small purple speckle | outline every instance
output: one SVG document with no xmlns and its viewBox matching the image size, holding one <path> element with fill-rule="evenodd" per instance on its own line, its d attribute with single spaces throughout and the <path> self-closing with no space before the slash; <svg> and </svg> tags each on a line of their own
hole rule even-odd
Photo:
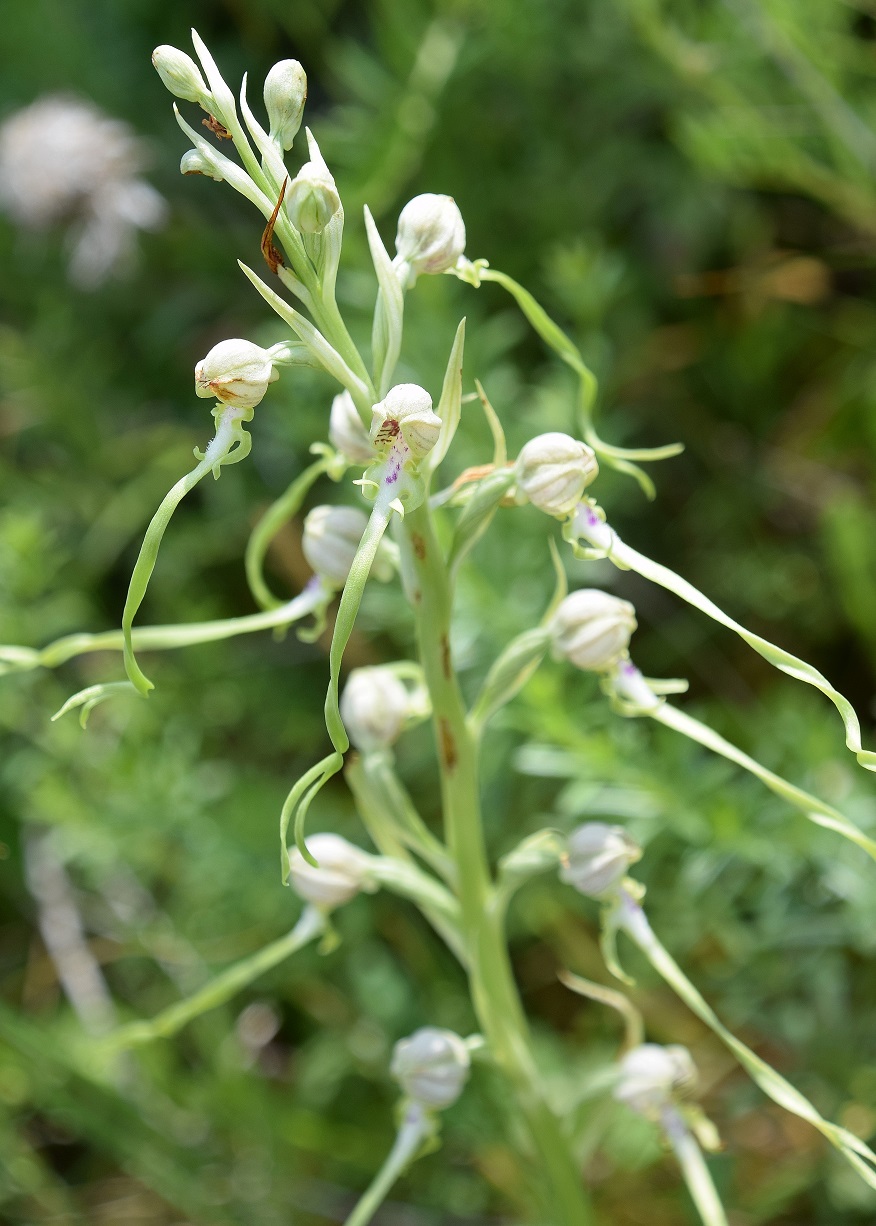
<svg viewBox="0 0 876 1226">
<path fill-rule="evenodd" d="M 627 676 L 632 676 L 637 675 L 639 671 L 635 665 L 631 662 L 626 662 L 622 667 L 623 673 Z"/>
<path fill-rule="evenodd" d="M 396 482 L 398 478 L 399 474 L 398 469 L 395 469 L 386 477 L 385 484 L 390 485 Z"/>
<path fill-rule="evenodd" d="M 599 520 L 595 513 L 591 510 L 592 511 L 588 511 L 587 518 L 588 525 L 591 527 L 597 526 L 599 524 Z"/>
</svg>

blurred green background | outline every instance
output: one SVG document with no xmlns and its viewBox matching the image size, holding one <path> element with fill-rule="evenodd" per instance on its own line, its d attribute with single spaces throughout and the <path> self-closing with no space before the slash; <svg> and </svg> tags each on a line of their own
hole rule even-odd
<svg viewBox="0 0 876 1226">
<path fill-rule="evenodd" d="M 872 734 L 876 611 L 876 185 L 876 6 L 866 0 L 246 0 L 1 0 L 0 119 L 48 92 L 86 96 L 150 142 L 148 178 L 170 205 L 166 226 L 141 238 L 138 264 L 89 293 L 69 284 L 63 226 L 33 234 L 0 217 L 0 642 L 39 646 L 68 631 L 116 627 L 140 536 L 159 499 L 210 434 L 207 406 L 192 395 L 192 366 L 218 339 L 238 335 L 271 344 L 282 332 L 235 266 L 258 260 L 259 217 L 225 186 L 176 173 L 185 144 L 148 57 L 158 42 L 187 48 L 194 23 L 233 84 L 248 69 L 252 101 L 275 59 L 299 57 L 310 79 L 308 116 L 346 202 L 347 230 L 340 299 L 356 336 L 367 342 L 374 294 L 360 212 L 368 201 L 388 244 L 400 206 L 420 190 L 452 193 L 467 220 L 468 250 L 523 281 L 574 336 L 602 379 L 602 435 L 635 446 L 682 440 L 685 454 L 652 469 L 659 495 L 650 505 L 630 479 L 604 473 L 598 496 L 624 538 L 689 578 L 743 622 L 811 661 L 852 698 Z M 102 655 L 0 681 L 0 1220 L 17 1223 L 320 1225 L 341 1220 L 392 1142 L 394 1093 L 386 1071 L 392 1043 L 421 1024 L 474 1026 L 459 970 L 410 905 L 383 895 L 358 899 L 337 916 L 344 943 L 327 958 L 307 950 L 225 1007 L 132 1057 L 112 1076 L 87 1040 L 86 1026 L 150 1015 L 290 927 L 297 904 L 279 885 L 275 822 L 289 783 L 324 750 L 325 644 L 266 635 L 149 658 L 154 696 L 102 706 L 87 728 L 48 718 L 75 689 L 120 675 L 120 658 Z M 486 739 L 485 788 L 490 849 L 500 856 L 531 830 L 597 817 L 621 821 L 647 846 L 640 870 L 654 927 L 723 1017 L 829 1114 L 865 1137 L 876 1131 L 876 901 L 872 863 L 744 777 L 662 730 L 612 716 L 592 680 L 548 663 Z M 695 1221 L 675 1168 L 652 1129 L 592 1094 L 591 1075 L 617 1051 L 618 1021 L 558 986 L 559 965 L 608 981 L 596 950 L 596 909 L 551 879 L 529 885 L 512 910 L 513 958 L 545 1065 L 572 1118 L 602 1224 L 668 1226 Z M 637 660 L 646 674 L 689 677 L 689 707 L 769 765 L 876 830 L 873 782 L 853 765 L 832 710 L 662 591 L 601 564 L 572 564 L 571 581 L 609 586 L 638 606 Z M 768 1105 L 697 1022 L 631 958 L 651 1039 L 687 1043 L 703 1073 L 704 1104 L 727 1144 L 712 1166 L 736 1226 L 849 1226 L 876 1221 L 876 1199 L 807 1126 Z M 251 612 L 241 557 L 252 522 L 307 461 L 307 445 L 325 435 L 332 386 L 321 374 L 287 371 L 256 412 L 252 460 L 193 494 L 170 528 L 140 622 L 186 621 Z M 540 345 L 499 289 L 424 277 L 410 299 L 402 375 L 436 389 L 458 318 L 467 314 L 466 391 L 479 376 L 505 423 L 512 452 L 537 431 L 575 429 L 573 379 Z M 529 1202 L 500 1088 L 481 1070 L 445 1121 L 443 1146 L 402 1180 L 379 1221 L 388 1226 L 519 1221 Z M 501 513 L 460 586 L 455 652 L 471 688 L 504 642 L 538 618 L 551 590 L 545 517 L 522 508 Z M 351 663 L 411 655 L 412 622 L 395 587 L 368 593 Z M 40 933 L 53 918 L 80 925 L 93 994 L 73 1008 Z M 400 770 L 427 815 L 436 815 L 430 734 L 423 728 L 400 746 Z M 270 554 L 274 586 L 293 594 L 308 576 L 292 524 Z M 310 821 L 365 840 L 343 784 L 335 781 Z M 453 459 L 458 468 L 490 459 L 488 431 L 472 406 Z M 311 502 L 351 497 L 327 482 Z"/>
</svg>

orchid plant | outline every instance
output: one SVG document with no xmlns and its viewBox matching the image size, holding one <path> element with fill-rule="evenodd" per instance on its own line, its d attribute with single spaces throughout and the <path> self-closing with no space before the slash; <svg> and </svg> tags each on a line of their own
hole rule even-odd
<svg viewBox="0 0 876 1226">
<path fill-rule="evenodd" d="M 78 708 L 83 725 L 94 705 L 121 693 L 146 698 L 153 687 L 137 655 L 297 624 L 302 637 L 320 633 L 337 598 L 324 710 L 329 752 L 292 785 L 279 820 L 282 881 L 304 902 L 292 931 L 157 1016 L 118 1028 L 106 1041 L 115 1053 L 171 1035 L 310 942 L 333 946 L 332 912 L 360 893 L 386 889 L 413 901 L 455 956 L 468 982 L 478 1032 L 465 1037 L 428 1025 L 397 1044 L 391 1070 L 401 1089 L 397 1142 L 346 1221 L 352 1226 L 368 1223 L 401 1172 L 437 1142 L 438 1116 L 464 1092 L 472 1062 L 491 1062 L 503 1079 L 523 1128 L 515 1130 L 531 1172 L 539 1220 L 565 1226 L 595 1221 L 575 1139 L 548 1092 L 512 971 L 504 923 L 517 888 L 544 871 L 601 905 L 605 966 L 621 985 L 629 983 L 615 948 L 619 932 L 627 935 L 663 979 L 717 1036 L 768 1097 L 814 1126 L 875 1189 L 876 1155 L 856 1135 L 826 1120 L 804 1096 L 728 1030 L 662 944 L 646 919 L 642 888 L 627 872 L 644 853 L 623 828 L 592 821 L 571 831 L 540 830 L 494 866 L 488 856 L 481 811 L 479 756 L 488 723 L 513 700 L 549 652 L 575 669 L 597 674 L 606 699 L 620 716 L 654 719 L 750 772 L 800 812 L 876 858 L 876 843 L 839 811 L 776 775 L 666 698 L 685 692 L 685 681 L 646 679 L 630 660 L 629 644 L 637 623 L 633 605 L 595 587 L 569 592 L 560 550 L 635 571 L 725 627 L 790 678 L 819 689 L 843 720 L 846 745 L 864 770 L 876 770 L 851 705 L 817 670 L 737 623 L 688 582 L 619 539 L 593 495 L 603 465 L 630 475 L 651 498 L 655 488 L 643 465 L 678 454 L 679 444 L 636 450 L 607 444 L 593 425 L 598 383 L 577 347 L 523 287 L 483 259 L 468 259 L 461 211 L 449 196 L 424 193 L 403 207 L 391 256 L 367 207 L 363 217 L 377 284 L 370 355 L 359 353 L 335 297 L 345 220 L 339 191 L 312 132 L 305 128 L 306 159 L 293 176 L 285 161 L 299 136 L 306 96 L 306 73 L 293 59 L 274 65 L 264 82 L 265 125 L 250 109 L 245 78 L 237 101 L 203 42 L 192 32 L 199 65 L 181 49 L 158 47 L 152 61 L 171 94 L 207 113 L 202 125 L 192 126 L 175 104 L 177 121 L 190 144 L 180 170 L 228 183 L 263 214 L 263 275 L 241 263 L 246 278 L 289 329 L 288 339 L 267 349 L 237 337 L 218 343 L 195 369 L 195 395 L 212 400 L 215 431 L 193 468 L 173 485 L 150 522 L 132 576 L 118 632 L 70 635 L 41 649 L 0 647 L 4 671 L 54 667 L 84 652 L 121 650 L 126 677 L 75 693 L 54 718 Z M 257 612 L 235 618 L 189 625 L 139 626 L 134 624 L 174 510 L 199 481 L 247 458 L 252 441 L 248 426 L 281 370 L 302 365 L 322 368 L 339 385 L 311 462 L 269 509 L 249 539 L 244 565 Z M 478 382 L 464 379 L 465 320 L 457 327 L 440 389 L 393 381 L 403 344 L 405 301 L 422 276 L 453 275 L 474 290 L 491 281 L 509 293 L 539 337 L 576 375 L 578 437 L 554 432 L 533 438 L 509 461 L 501 420 Z M 555 560 L 556 590 L 544 594 L 544 617 L 503 649 L 470 706 L 464 700 L 450 644 L 457 573 L 494 518 L 526 504 L 544 516 L 544 546 Z M 622 991 L 563 974 L 567 988 L 618 1010 L 627 1023 L 624 1043 L 603 1087 L 628 1109 L 654 1122 L 675 1154 L 703 1223 L 717 1226 L 727 1221 L 702 1151 L 718 1147 L 716 1131 L 691 1098 L 697 1074 L 685 1048 L 647 1043 L 642 1018 Z M 340 693 L 344 656 L 367 583 L 399 579 L 415 620 L 419 658 L 353 670 Z M 303 548 L 314 577 L 299 595 L 284 601 L 273 594 L 263 568 L 269 544 L 322 477 L 343 485 L 346 503 L 313 507 L 304 521 Z M 443 826 L 436 834 L 418 812 L 395 770 L 395 746 L 409 726 L 432 719 Z M 308 812 L 329 779 L 343 771 L 373 852 L 331 833 L 308 833 Z M 493 436 L 493 454 L 436 490 L 436 480 L 451 451 L 464 404 L 480 402 Z"/>
</svg>

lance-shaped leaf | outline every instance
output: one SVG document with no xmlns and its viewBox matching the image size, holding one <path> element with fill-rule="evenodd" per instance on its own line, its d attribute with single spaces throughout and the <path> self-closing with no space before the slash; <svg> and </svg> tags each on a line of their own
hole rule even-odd
<svg viewBox="0 0 876 1226">
<path fill-rule="evenodd" d="M 302 235 L 304 246 L 316 270 L 323 300 L 334 301 L 336 280 L 341 255 L 344 225 L 344 211 L 341 203 L 323 230 L 317 233 Z M 305 128 L 309 151 L 310 161 L 321 169 L 329 180 L 334 183 L 333 177 L 309 128 Z"/>
<path fill-rule="evenodd" d="M 289 326 L 313 354 L 320 366 L 350 392 L 362 412 L 369 412 L 371 405 L 371 398 L 365 383 L 356 376 L 338 352 L 332 347 L 319 330 L 289 304 L 282 299 L 245 264 L 238 260 L 242 270 L 264 299 Z"/>
<path fill-rule="evenodd" d="M 461 510 L 455 526 L 448 561 L 449 568 L 453 574 L 463 560 L 487 529 L 497 508 L 514 483 L 513 469 L 506 468 L 492 472 L 478 481 L 473 493 Z"/>
<path fill-rule="evenodd" d="M 462 390 L 462 371 L 465 336 L 465 318 L 458 325 L 445 373 L 437 413 L 441 420 L 441 426 L 437 442 L 426 460 L 427 472 L 434 472 L 446 455 L 458 427 L 461 416 Z"/>
<path fill-rule="evenodd" d="M 404 292 L 367 204 L 364 208 L 365 224 L 369 247 L 378 282 L 378 291 L 372 326 L 372 354 L 373 376 L 378 395 L 382 399 L 390 389 L 402 342 L 404 310 Z"/>
<path fill-rule="evenodd" d="M 552 639 L 552 632 L 548 627 L 557 608 L 568 592 L 567 576 L 554 541 L 549 542 L 556 579 L 554 594 L 539 625 L 520 634 L 506 647 L 491 667 L 468 717 L 469 724 L 475 736 L 479 736 L 492 716 L 516 696 L 541 664 Z"/>
<path fill-rule="evenodd" d="M 546 627 L 538 626 L 522 633 L 513 639 L 494 662 L 489 671 L 469 716 L 471 727 L 479 733 L 486 723 L 521 690 L 540 665 L 551 643 L 551 633 Z"/>
</svg>

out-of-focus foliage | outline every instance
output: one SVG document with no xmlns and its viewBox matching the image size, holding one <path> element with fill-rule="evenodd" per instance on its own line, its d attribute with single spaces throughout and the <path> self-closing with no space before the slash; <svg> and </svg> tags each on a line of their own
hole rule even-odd
<svg viewBox="0 0 876 1226">
<path fill-rule="evenodd" d="M 234 264 L 258 259 L 259 228 L 245 206 L 216 184 L 175 174 L 183 144 L 148 56 L 158 42 L 185 46 L 195 23 L 231 80 L 295 54 L 310 75 L 309 118 L 339 184 L 349 220 L 340 295 L 364 339 L 373 296 L 360 209 L 368 201 L 388 242 L 399 207 L 418 190 L 452 193 L 467 219 L 468 247 L 527 284 L 571 332 L 603 379 L 602 435 L 635 446 L 681 439 L 687 452 L 653 470 L 659 498 L 648 505 L 633 482 L 606 471 L 598 495 L 625 540 L 683 573 L 742 621 L 815 663 L 853 698 L 871 731 L 876 638 L 876 276 L 876 9 L 838 0 L 623 0 L 429 0 L 196 2 L 8 0 L 0 6 L 4 114 L 46 92 L 76 91 L 151 138 L 154 182 L 172 205 L 168 227 L 144 238 L 136 273 L 88 295 L 68 287 L 61 235 L 25 236 L 0 223 L 0 641 L 38 646 L 67 631 L 117 626 L 129 570 L 150 512 L 211 426 L 191 387 L 193 362 L 226 335 L 270 343 L 280 334 Z M 10 1222 L 322 1224 L 341 1219 L 391 1143 L 393 1094 L 386 1071 L 392 1042 L 424 1022 L 466 1031 L 472 1023 L 461 973 L 410 906 L 383 896 L 360 898 L 338 917 L 343 944 L 327 957 L 308 950 L 181 1034 L 112 1063 L 98 1057 L 86 1026 L 150 1015 L 291 926 L 296 910 L 277 873 L 276 814 L 289 781 L 323 749 L 324 640 L 309 647 L 293 636 L 247 638 L 150 659 L 157 692 L 96 711 L 88 729 L 47 719 L 76 688 L 117 675 L 118 658 L 96 657 L 0 681 L 0 874 L 0 1217 Z M 492 850 L 499 856 L 538 826 L 604 816 L 625 822 L 647 848 L 641 868 L 654 927 L 723 1017 L 832 1116 L 863 1136 L 876 1131 L 876 892 L 865 856 L 812 826 L 750 780 L 662 730 L 611 715 L 593 683 L 548 664 L 488 736 L 484 785 Z M 592 907 L 547 878 L 527 887 L 511 912 L 515 963 L 559 1101 L 568 1104 L 604 1222 L 671 1226 L 694 1218 L 654 1132 L 594 1096 L 592 1071 L 617 1050 L 618 1022 L 556 983 L 558 965 L 604 980 Z M 665 593 L 604 564 L 573 564 L 573 581 L 610 585 L 639 609 L 636 658 L 647 674 L 689 676 L 692 705 L 759 759 L 876 829 L 872 783 L 845 757 L 834 713 Z M 630 955 L 650 1036 L 688 1044 L 703 1071 L 707 1108 L 728 1143 L 713 1165 L 737 1226 L 871 1223 L 875 1201 L 807 1127 L 767 1104 L 703 1030 Z M 199 488 L 167 535 L 143 621 L 185 621 L 250 612 L 241 556 L 254 517 L 306 463 L 309 442 L 324 436 L 331 386 L 320 374 L 287 371 L 255 416 L 253 462 Z M 499 290 L 424 279 L 410 300 L 403 375 L 436 388 L 459 315 L 467 314 L 466 390 L 477 375 L 505 420 L 512 452 L 536 431 L 574 428 L 572 378 L 543 352 Z M 414 1207 L 385 1221 L 480 1222 L 526 1202 L 489 1073 L 480 1069 L 445 1123 L 443 1150 L 418 1164 L 394 1194 Z M 539 617 L 552 589 L 542 517 L 524 508 L 502 512 L 460 587 L 456 651 L 472 689 L 503 643 Z M 411 626 L 398 593 L 369 591 L 350 664 L 411 653 Z M 43 941 L 51 898 L 78 914 L 92 991 L 71 1004 Z M 403 747 L 400 767 L 426 813 L 436 809 L 429 734 L 424 728 Z M 294 593 L 307 576 L 293 525 L 271 554 L 275 586 Z M 341 784 L 319 801 L 320 821 L 361 842 L 365 838 Z M 489 459 L 489 432 L 473 405 L 464 419 L 461 463 Z"/>
</svg>

